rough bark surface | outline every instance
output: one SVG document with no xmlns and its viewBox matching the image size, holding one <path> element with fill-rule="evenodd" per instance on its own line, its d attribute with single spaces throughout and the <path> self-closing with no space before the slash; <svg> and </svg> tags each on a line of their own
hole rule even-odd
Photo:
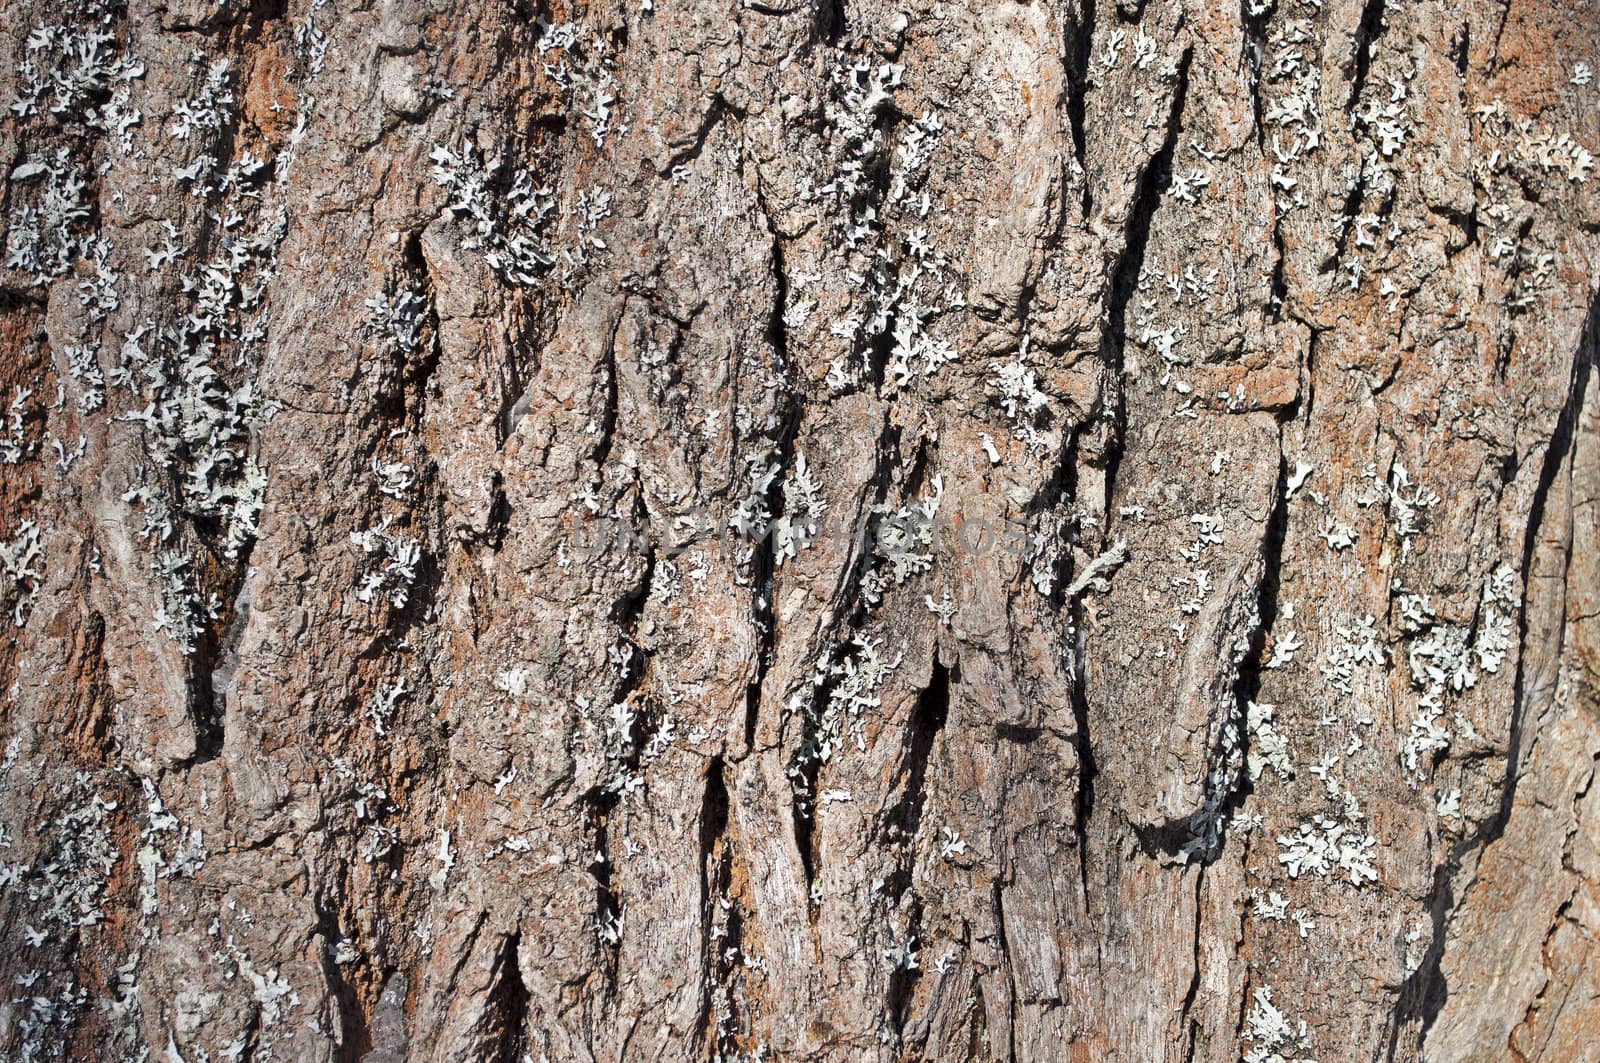
<svg viewBox="0 0 1600 1063">
<path fill-rule="evenodd" d="M 1600 5 L 1550 0 L 675 0 L 457 5 L 437 0 L 10 0 L 0 8 L 0 418 L 0 732 L 0 1051 L 10 1058 L 311 1061 L 1580 1059 L 1600 1028 L 1600 244 Z"/>
</svg>

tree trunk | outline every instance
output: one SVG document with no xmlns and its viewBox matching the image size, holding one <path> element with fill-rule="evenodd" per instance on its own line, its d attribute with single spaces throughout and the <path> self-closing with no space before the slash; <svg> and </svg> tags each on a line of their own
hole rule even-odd
<svg viewBox="0 0 1600 1063">
<path fill-rule="evenodd" d="M 0 1042 L 8 1058 L 327 1061 L 1580 1059 L 1600 1025 L 1600 342 L 1599 8 L 1590 0 L 1039 0 L 631 0 L 591 4 L 190 0 L 12 0 L 0 14 L 5 266 L 0 272 L 0 602 L 13 625 L 1 651 Z"/>
</svg>

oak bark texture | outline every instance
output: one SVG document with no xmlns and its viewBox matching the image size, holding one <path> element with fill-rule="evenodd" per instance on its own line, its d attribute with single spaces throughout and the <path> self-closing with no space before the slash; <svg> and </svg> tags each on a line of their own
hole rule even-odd
<svg viewBox="0 0 1600 1063">
<path fill-rule="evenodd" d="M 12 0 L 0 12 L 0 101 L 38 97 L 0 119 L 9 260 L 0 275 L 0 408 L 16 454 L 0 470 L 9 634 L 1 647 L 0 1042 L 9 1058 L 399 1060 L 1582 1059 L 1600 1029 L 1600 384 L 1600 180 L 1587 153 L 1600 149 L 1600 6 L 1586 2 L 662 0 L 588 4 L 185 0 L 86 4 Z M 1300 828 L 1336 842 L 1330 870 L 1289 869 Z"/>
</svg>

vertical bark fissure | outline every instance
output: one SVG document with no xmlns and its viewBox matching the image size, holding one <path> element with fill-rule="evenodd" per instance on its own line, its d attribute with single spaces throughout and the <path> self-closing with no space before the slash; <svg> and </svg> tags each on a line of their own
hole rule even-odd
<svg viewBox="0 0 1600 1063">
<path fill-rule="evenodd" d="M 1240 57 L 1250 95 L 1251 108 L 1257 147 L 1264 155 L 1267 150 L 1267 145 L 1260 88 L 1260 75 L 1265 53 L 1265 26 L 1271 15 L 1271 8 L 1263 10 L 1258 14 L 1252 14 L 1253 0 L 1239 0 L 1240 22 L 1243 30 L 1242 53 Z"/>
<path fill-rule="evenodd" d="M 618 984 L 622 911 L 613 884 L 613 858 L 610 846 L 611 817 L 620 802 L 616 794 L 597 788 L 585 794 L 584 804 L 587 814 L 587 829 L 593 853 L 584 864 L 594 883 L 594 909 L 592 929 L 601 942 L 600 951 L 604 965 L 603 975 L 608 989 L 614 991 Z"/>
<path fill-rule="evenodd" d="M 1490 819 L 1456 844 L 1434 872 L 1428 908 L 1434 934 L 1419 967 L 1408 979 L 1396 1008 L 1395 1038 L 1401 1021 L 1420 1015 L 1417 1043 L 1420 1049 L 1441 1013 L 1449 992 L 1441 969 L 1455 915 L 1463 899 L 1455 897 L 1456 877 L 1470 853 L 1484 851 L 1503 836 L 1512 814 L 1521 777 L 1524 735 L 1530 692 L 1527 660 L 1532 654 L 1528 622 L 1530 582 L 1549 497 L 1563 475 L 1569 476 L 1577 442 L 1577 426 L 1590 376 L 1600 364 L 1600 298 L 1594 298 L 1569 373 L 1566 398 L 1546 446 L 1529 509 L 1521 553 L 1519 574 L 1524 596 L 1517 620 L 1517 659 L 1514 674 L 1504 771 L 1497 810 Z M 1551 659 L 1559 655 L 1566 631 L 1562 624 Z"/>
<path fill-rule="evenodd" d="M 726 979 L 728 968 L 722 961 L 722 939 L 713 932 L 719 921 L 717 910 L 729 886 L 732 866 L 731 843 L 728 827 L 730 806 L 722 758 L 713 757 L 706 771 L 699 830 L 700 874 L 700 943 L 702 951 L 700 1030 L 707 1052 L 719 1045 L 716 1013 L 719 995 L 731 1002 L 731 990 Z"/>
<path fill-rule="evenodd" d="M 744 737 L 746 749 L 753 748 L 766 676 L 776 649 L 777 628 L 774 598 L 777 566 L 772 546 L 773 532 L 770 528 L 757 544 L 753 585 L 755 589 L 752 608 L 757 637 L 755 676 L 747 686 Z M 782 238 L 762 206 L 770 236 L 775 295 L 766 326 L 766 337 L 785 375 L 789 372 L 788 336 L 785 315 L 789 300 L 789 285 Z M 768 513 L 781 513 L 784 507 L 783 478 L 792 465 L 804 405 L 792 395 L 784 393 L 783 427 L 777 439 L 779 472 L 769 489 L 766 504 Z"/>
<path fill-rule="evenodd" d="M 1194 881 L 1194 895 L 1195 915 L 1193 924 L 1192 973 L 1180 1009 L 1180 1023 L 1186 1030 L 1186 1042 L 1184 1046 L 1185 1063 L 1192 1063 L 1199 1044 L 1199 1022 L 1191 1013 L 1198 995 L 1202 973 L 1203 886 L 1206 867 L 1202 864 L 1196 870 Z"/>
<path fill-rule="evenodd" d="M 1570 476 L 1570 462 L 1576 446 L 1576 428 L 1590 376 L 1600 362 L 1600 298 L 1593 301 L 1570 371 L 1567 396 L 1547 446 L 1530 506 L 1520 561 L 1520 575 L 1525 600 L 1518 616 L 1518 655 L 1514 681 L 1505 774 L 1498 813 L 1483 831 L 1481 844 L 1486 846 L 1501 836 L 1511 813 L 1522 765 L 1521 760 L 1528 698 L 1526 663 L 1530 650 L 1526 596 L 1532 574 L 1538 539 L 1543 528 L 1548 498 L 1564 468 Z"/>
<path fill-rule="evenodd" d="M 1001 964 L 1006 981 L 1007 1003 L 1007 1042 L 1005 1059 L 1010 1063 L 1016 1063 L 1016 1031 L 1018 1004 L 1016 974 L 1010 947 L 1004 904 L 1004 877 L 997 874 L 991 888 L 993 910 L 996 921 L 998 944 Z"/>
<path fill-rule="evenodd" d="M 340 938 L 338 919 L 319 899 L 316 908 L 318 933 L 323 941 L 319 959 L 322 972 L 332 991 L 333 1002 L 337 1010 L 339 1035 L 337 1048 L 334 1054 L 337 1063 L 356 1063 L 370 1046 L 367 1019 L 354 986 L 347 981 L 330 952 Z"/>
<path fill-rule="evenodd" d="M 1124 377 L 1127 307 L 1137 287 L 1160 194 L 1161 182 L 1170 172 L 1187 97 L 1193 48 L 1187 46 L 1178 65 L 1177 79 L 1166 124 L 1164 142 L 1141 171 L 1124 234 L 1122 249 L 1111 271 L 1100 356 L 1105 366 L 1105 382 L 1116 397 L 1111 405 L 1113 437 L 1107 448 L 1106 487 L 1106 513 L 1114 512 L 1112 505 L 1117 472 L 1126 442 L 1127 415 Z"/>
<path fill-rule="evenodd" d="M 829 44 L 836 44 L 844 35 L 847 28 L 845 0 L 815 0 L 817 9 L 815 26 L 820 39 Z"/>
<path fill-rule="evenodd" d="M 520 930 L 506 937 L 496 960 L 490 1002 L 494 1025 L 497 1029 L 493 1058 L 496 1063 L 522 1063 L 527 1057 L 530 994 L 521 976 L 518 960 L 521 938 Z"/>
<path fill-rule="evenodd" d="M 937 742 L 948 720 L 952 674 L 935 656 L 928 686 L 919 693 L 908 723 L 899 773 L 905 783 L 899 800 L 883 821 L 886 844 L 900 847 L 897 865 L 884 891 L 893 903 L 910 896 L 906 935 L 914 939 L 920 931 L 921 901 L 916 895 L 916 869 L 925 847 L 922 843 L 922 825 L 927 796 L 927 779 Z M 901 964 L 891 973 L 886 1004 L 890 1022 L 897 1035 L 903 1032 L 919 970 Z"/>
<path fill-rule="evenodd" d="M 1354 54 L 1351 59 L 1353 70 L 1350 80 L 1351 88 L 1346 104 L 1346 110 L 1353 110 L 1359 99 L 1369 74 L 1373 49 L 1386 28 L 1385 17 L 1385 0 L 1364 0 L 1360 18 L 1353 39 Z"/>
<path fill-rule="evenodd" d="M 1089 66 L 1092 53 L 1096 16 L 1096 0 L 1081 0 L 1072 8 L 1076 15 L 1067 22 L 1063 53 L 1063 64 L 1067 85 L 1066 109 L 1075 162 L 1083 173 L 1083 186 L 1080 206 L 1084 220 L 1092 216 L 1093 199 L 1087 172 L 1086 135 L 1086 112 L 1089 87 Z"/>
<path fill-rule="evenodd" d="M 1078 860 L 1079 879 L 1086 911 L 1090 906 L 1091 894 L 1089 886 L 1089 827 L 1095 808 L 1095 787 L 1098 770 L 1091 741 L 1090 712 L 1086 693 L 1085 666 L 1087 651 L 1087 639 L 1082 606 L 1080 601 L 1072 603 L 1075 644 L 1074 674 L 1070 691 L 1075 727 L 1074 741 L 1078 763 L 1078 776 L 1074 804 L 1074 827 Z"/>
</svg>

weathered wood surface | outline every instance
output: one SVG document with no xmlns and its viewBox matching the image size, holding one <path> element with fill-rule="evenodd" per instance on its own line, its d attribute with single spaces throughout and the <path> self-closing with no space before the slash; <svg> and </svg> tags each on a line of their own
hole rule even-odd
<svg viewBox="0 0 1600 1063">
<path fill-rule="evenodd" d="M 1578 1060 L 1600 1030 L 1600 507 L 1600 173 L 1600 8 L 1591 2 L 644 0 L 594 4 L 13 0 L 0 9 L 0 146 L 7 245 L 0 277 L 0 592 L 11 629 L 0 647 L 0 1042 L 8 1059 L 329 1060 Z"/>
</svg>

